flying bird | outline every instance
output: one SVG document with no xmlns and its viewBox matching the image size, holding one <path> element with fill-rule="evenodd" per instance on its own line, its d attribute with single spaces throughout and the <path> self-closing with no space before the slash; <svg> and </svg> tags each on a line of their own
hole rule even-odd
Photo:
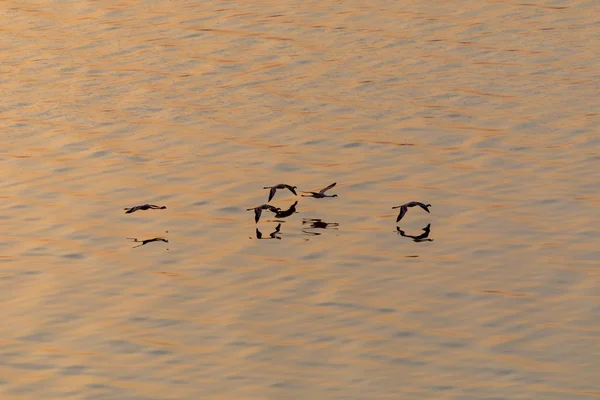
<svg viewBox="0 0 600 400">
<path fill-rule="evenodd" d="M 318 192 L 301 192 L 304 193 L 309 193 L 309 195 L 302 195 L 302 197 L 312 197 L 316 198 L 333 197 L 337 197 L 337 194 L 331 195 L 326 195 L 325 192 L 332 188 L 336 185 L 336 181 L 330 185 L 322 189 Z"/>
<path fill-rule="evenodd" d="M 403 218 L 407 211 L 409 207 L 419 206 L 427 212 L 429 213 L 430 212 L 428 208 L 429 207 L 431 207 L 431 203 L 426 205 L 422 203 L 414 201 L 409 202 L 403 205 L 392 207 L 392 209 L 395 209 L 400 208 L 400 211 L 398 216 L 396 222 L 398 222 Z"/>
<path fill-rule="evenodd" d="M 124 208 L 124 210 L 127 210 L 126 213 L 131 213 L 135 212 L 139 210 L 158 209 L 166 209 L 166 206 L 160 206 L 149 204 L 145 204 L 143 205 L 136 206 L 129 208 Z"/>
<path fill-rule="evenodd" d="M 274 213 L 278 213 L 281 209 L 270 205 L 268 204 L 263 204 L 263 205 L 252 208 L 247 209 L 247 211 L 249 211 L 254 210 L 255 216 L 255 221 L 257 224 L 259 220 L 262 213 L 262 210 L 268 210 Z"/>
<path fill-rule="evenodd" d="M 270 189 L 269 197 L 268 201 L 270 202 L 273 198 L 276 193 L 277 189 L 286 189 L 290 190 L 293 194 L 297 196 L 297 194 L 295 190 L 298 186 L 292 186 L 285 184 L 278 184 L 274 186 L 263 187 L 265 188 L 263 189 Z"/>
<path fill-rule="evenodd" d="M 276 213 L 275 217 L 278 218 L 285 218 L 297 212 L 296 210 L 296 206 L 298 202 L 297 200 L 293 205 L 290 206 L 288 210 L 281 210 Z"/>
</svg>

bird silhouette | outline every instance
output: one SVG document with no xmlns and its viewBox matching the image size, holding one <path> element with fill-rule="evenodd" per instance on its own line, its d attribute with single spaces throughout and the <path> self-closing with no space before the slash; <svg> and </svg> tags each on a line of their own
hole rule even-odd
<svg viewBox="0 0 600 400">
<path fill-rule="evenodd" d="M 258 223 L 262 213 L 262 210 L 268 210 L 274 213 L 278 213 L 281 209 L 270 205 L 268 204 L 263 204 L 263 205 L 252 208 L 248 208 L 247 211 L 249 211 L 254 210 L 255 216 L 255 223 Z"/>
<path fill-rule="evenodd" d="M 142 205 L 136 206 L 128 208 L 124 208 L 124 210 L 127 210 L 126 213 L 131 213 L 135 212 L 139 210 L 158 209 L 166 209 L 166 206 L 160 206 L 149 204 L 144 204 Z"/>
<path fill-rule="evenodd" d="M 326 195 L 325 192 L 332 188 L 336 185 L 336 181 L 330 185 L 322 189 L 318 192 L 301 192 L 304 193 L 308 193 L 308 195 L 302 195 L 302 197 L 312 197 L 316 198 L 333 197 L 338 197 L 337 194 L 331 195 Z"/>
<path fill-rule="evenodd" d="M 298 203 L 298 201 L 296 201 L 286 210 L 282 210 L 278 211 L 275 215 L 276 218 L 284 218 L 288 217 L 297 212 L 296 210 L 296 206 Z"/>
<path fill-rule="evenodd" d="M 414 201 L 412 201 L 399 206 L 392 207 L 392 209 L 395 209 L 400 208 L 400 211 L 397 217 L 396 222 L 399 222 L 404 216 L 406 214 L 409 207 L 419 206 L 427 212 L 429 213 L 430 212 L 428 208 L 429 207 L 431 207 L 431 203 L 426 205 L 422 203 Z"/>
<path fill-rule="evenodd" d="M 293 194 L 297 196 L 297 194 L 295 190 L 298 186 L 292 186 L 285 184 L 276 184 L 278 185 L 264 187 L 264 189 L 270 189 L 269 197 L 268 201 L 270 202 L 273 198 L 276 193 L 277 189 L 289 189 Z"/>
</svg>

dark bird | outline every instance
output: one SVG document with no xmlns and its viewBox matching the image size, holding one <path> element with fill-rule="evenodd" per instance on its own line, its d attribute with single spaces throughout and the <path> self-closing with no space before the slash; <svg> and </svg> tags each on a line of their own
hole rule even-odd
<svg viewBox="0 0 600 400">
<path fill-rule="evenodd" d="M 430 212 L 428 208 L 429 207 L 431 207 L 431 203 L 426 205 L 422 203 L 414 201 L 412 201 L 403 205 L 392 207 L 392 209 L 400 208 L 400 211 L 398 216 L 396 222 L 398 222 L 403 218 L 407 211 L 409 207 L 419 206 L 427 212 L 429 213 Z"/>
<path fill-rule="evenodd" d="M 160 206 L 149 204 L 145 204 L 143 205 L 136 206 L 129 208 L 124 208 L 124 210 L 127 210 L 126 213 L 131 213 L 135 212 L 139 210 L 158 209 L 166 209 L 166 206 Z"/>
<path fill-rule="evenodd" d="M 276 227 L 274 232 L 270 233 L 269 238 L 264 238 L 262 237 L 262 233 L 257 227 L 256 230 L 256 235 L 257 239 L 276 239 L 281 240 L 281 237 L 276 236 L 279 232 L 280 234 L 281 223 L 279 223 Z"/>
<path fill-rule="evenodd" d="M 276 193 L 277 189 L 289 189 L 293 194 L 297 196 L 297 194 L 295 190 L 298 186 L 292 186 L 285 184 L 276 184 L 278 185 L 268 187 L 264 187 L 264 189 L 270 189 L 269 197 L 268 201 L 270 202 L 273 198 Z"/>
<path fill-rule="evenodd" d="M 276 213 L 275 217 L 278 218 L 285 218 L 297 212 L 296 210 L 296 206 L 298 202 L 297 200 L 294 204 L 289 207 L 289 209 L 285 210 L 281 210 Z"/>
<path fill-rule="evenodd" d="M 411 235 L 406 235 L 405 232 L 398 227 L 396 228 L 399 234 L 404 237 L 412 238 L 415 242 L 432 241 L 434 240 L 432 239 L 428 239 L 428 237 L 430 233 L 430 225 L 432 224 L 428 224 L 425 228 L 421 229 L 425 232 L 423 233 L 415 236 Z"/>
<path fill-rule="evenodd" d="M 274 213 L 278 213 L 281 209 L 270 205 L 268 204 L 264 204 L 262 205 L 254 208 L 250 208 L 246 211 L 254 210 L 255 216 L 255 222 L 257 223 L 259 220 L 262 213 L 262 210 L 267 210 L 267 209 Z"/>
<path fill-rule="evenodd" d="M 158 237 L 156 238 L 149 239 L 143 240 L 141 241 L 136 238 L 126 238 L 134 241 L 132 242 L 141 242 L 141 244 L 131 247 L 134 248 L 139 247 L 147 244 L 152 242 L 161 241 L 168 243 L 168 240 L 160 237 Z"/>
<path fill-rule="evenodd" d="M 330 185 L 322 189 L 318 192 L 301 192 L 304 193 L 309 193 L 309 195 L 302 195 L 302 197 L 312 197 L 316 198 L 333 197 L 337 197 L 337 194 L 331 195 L 325 195 L 326 191 L 332 188 L 336 185 L 336 181 Z"/>
</svg>

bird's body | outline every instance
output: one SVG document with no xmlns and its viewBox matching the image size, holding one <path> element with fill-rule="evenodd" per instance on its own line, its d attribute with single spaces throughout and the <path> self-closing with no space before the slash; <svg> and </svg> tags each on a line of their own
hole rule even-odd
<svg viewBox="0 0 600 400">
<path fill-rule="evenodd" d="M 330 185 L 322 189 L 318 192 L 301 192 L 304 193 L 308 193 L 308 195 L 302 195 L 302 197 L 312 197 L 316 198 L 333 197 L 337 197 L 337 194 L 331 195 L 326 195 L 325 192 L 330 189 L 334 187 L 336 185 L 336 181 Z"/>
<path fill-rule="evenodd" d="M 262 210 L 267 210 L 267 209 L 274 213 L 280 212 L 280 208 L 275 207 L 268 204 L 263 204 L 263 205 L 252 208 L 247 209 L 247 211 L 249 211 L 254 210 L 255 216 L 255 222 L 257 223 L 259 220 L 262 213 Z"/>
<path fill-rule="evenodd" d="M 398 222 L 403 218 L 407 211 L 409 207 L 419 206 L 427 212 L 429 213 L 430 212 L 428 208 L 432 206 L 429 204 L 425 205 L 424 203 L 413 201 L 412 201 L 402 205 L 393 207 L 391 208 L 394 209 L 399 208 L 400 210 L 399 214 L 397 218 L 396 222 Z"/>
<path fill-rule="evenodd" d="M 139 210 L 158 209 L 166 209 L 166 206 L 160 206 L 149 204 L 144 204 L 142 205 L 136 206 L 128 208 L 124 208 L 125 211 L 126 209 L 126 213 L 131 213 L 135 212 Z"/>
<path fill-rule="evenodd" d="M 269 197 L 268 201 L 270 202 L 273 198 L 278 188 L 279 189 L 286 189 L 290 190 L 293 194 L 297 196 L 297 194 L 295 190 L 297 188 L 296 186 L 292 186 L 285 184 L 281 183 L 283 184 L 278 184 L 274 186 L 263 187 L 265 188 L 263 189 L 270 189 Z"/>
</svg>

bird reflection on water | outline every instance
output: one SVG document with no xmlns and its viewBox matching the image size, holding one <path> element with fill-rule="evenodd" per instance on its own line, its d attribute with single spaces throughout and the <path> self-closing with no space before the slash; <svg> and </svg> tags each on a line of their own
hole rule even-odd
<svg viewBox="0 0 600 400">
<path fill-rule="evenodd" d="M 338 223 L 327 223 L 320 219 L 303 219 L 302 225 L 309 225 L 308 229 L 333 229 L 337 230 L 339 225 Z M 321 233 L 309 231 L 305 229 L 301 229 L 303 233 L 310 236 L 316 236 L 321 235 Z"/>
<path fill-rule="evenodd" d="M 125 238 L 134 241 L 132 242 L 142 243 L 140 244 L 131 248 L 136 248 L 147 244 L 153 242 L 161 241 L 167 243 L 168 243 L 168 240 L 164 238 L 160 237 L 150 239 L 142 240 L 141 241 L 136 238 Z"/>
<path fill-rule="evenodd" d="M 430 232 L 430 228 L 431 224 L 428 224 L 425 228 L 421 229 L 425 232 L 419 235 L 408 235 L 402 230 L 398 227 L 396 227 L 397 231 L 401 236 L 413 239 L 413 241 L 418 242 L 433 241 L 433 239 L 429 239 Z"/>
<path fill-rule="evenodd" d="M 265 240 L 272 239 L 276 239 L 281 240 L 281 237 L 280 237 L 276 235 L 280 233 L 281 223 L 280 223 L 276 226 L 275 231 L 274 231 L 270 233 L 268 238 L 264 237 L 263 236 L 262 232 L 257 228 L 256 229 L 256 238 L 259 239 Z"/>
</svg>

